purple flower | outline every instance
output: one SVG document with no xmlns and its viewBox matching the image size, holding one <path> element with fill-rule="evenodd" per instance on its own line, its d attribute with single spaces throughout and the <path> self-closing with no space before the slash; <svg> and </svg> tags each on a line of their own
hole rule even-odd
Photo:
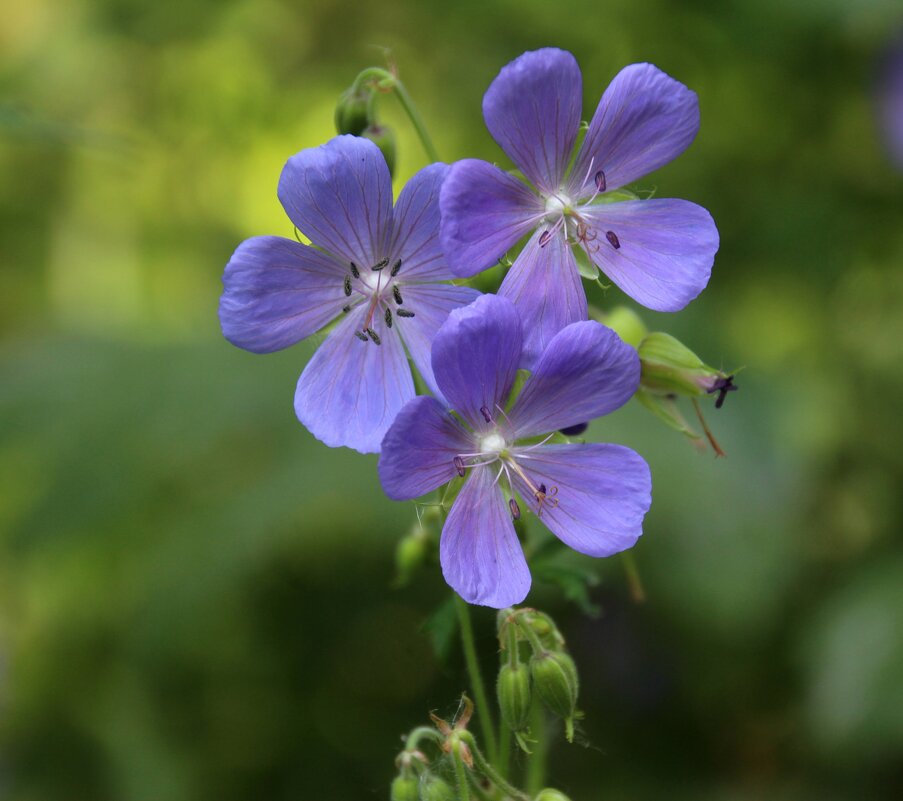
<svg viewBox="0 0 903 801">
<path fill-rule="evenodd" d="M 575 59 L 569 52 L 548 48 L 524 54 L 503 68 L 483 97 L 483 115 L 490 133 L 533 187 L 485 162 L 469 158 L 453 165 L 441 193 L 441 239 L 450 266 L 459 276 L 471 276 L 492 265 L 524 235 L 533 232 L 502 283 L 499 294 L 513 300 L 524 321 L 528 362 L 536 357 L 556 333 L 570 323 L 587 319 L 587 304 L 572 247 L 579 244 L 599 270 L 636 301 L 654 310 L 679 311 L 707 285 L 719 239 L 713 220 L 705 209 L 688 201 L 671 199 L 629 200 L 610 204 L 605 194 L 634 181 L 674 159 L 693 141 L 700 123 L 696 94 L 648 63 L 625 67 L 604 92 L 572 167 L 568 170 L 581 119 L 582 77 Z"/>
<path fill-rule="evenodd" d="M 898 35 L 888 48 L 883 57 L 880 69 L 877 98 L 880 124 L 889 155 L 897 168 L 903 170 L 903 35 Z"/>
<path fill-rule="evenodd" d="M 277 351 L 310 336 L 337 317 L 341 319 L 303 371 L 296 389 L 295 408 L 299 420 L 320 440 L 332 447 L 347 446 L 362 452 L 375 452 L 398 411 L 415 395 L 405 347 L 428 385 L 436 391 L 429 357 L 432 337 L 452 309 L 469 303 L 480 294 L 472 289 L 437 283 L 452 277 L 438 243 L 438 194 L 448 166 L 434 163 L 417 173 L 402 191 L 393 211 L 391 179 L 384 159 L 373 142 L 352 136 L 339 136 L 320 147 L 304 150 L 289 159 L 279 181 L 278 196 L 290 219 L 311 240 L 313 247 L 276 236 L 255 237 L 240 244 L 225 269 L 219 315 L 225 337 L 237 346 L 256 353 Z"/>
<path fill-rule="evenodd" d="M 631 547 L 642 533 L 642 520 L 651 502 L 650 472 L 645 461 L 631 449 L 615 445 L 526 443 L 522 442 L 609 413 L 624 404 L 636 391 L 641 374 L 637 353 L 608 328 L 593 321 L 574 322 L 552 337 L 510 411 L 503 411 L 522 356 L 522 329 L 515 306 L 505 298 L 485 294 L 469 306 L 452 312 L 435 337 L 431 358 L 435 380 L 457 417 L 434 397 L 418 397 L 405 406 L 386 435 L 379 460 L 379 475 L 386 494 L 397 501 L 416 498 L 459 476 L 466 477 L 444 525 L 440 546 L 441 565 L 447 582 L 468 602 L 500 608 L 522 601 L 530 588 L 530 574 L 512 522 L 528 509 L 538 516 L 555 535 L 574 550 L 594 556 L 607 556 Z"/>
</svg>

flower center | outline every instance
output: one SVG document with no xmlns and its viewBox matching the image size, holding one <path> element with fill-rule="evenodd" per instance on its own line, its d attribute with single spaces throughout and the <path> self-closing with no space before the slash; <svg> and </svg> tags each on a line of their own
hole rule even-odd
<svg viewBox="0 0 903 801">
<path fill-rule="evenodd" d="M 493 433 L 483 437 L 480 441 L 480 453 L 485 454 L 497 454 L 506 449 L 506 443 L 503 437 L 497 433 Z"/>
<path fill-rule="evenodd" d="M 557 221 L 563 216 L 569 213 L 572 202 L 568 196 L 560 192 L 548 197 L 545 202 L 545 218 L 548 222 L 553 223 Z"/>
</svg>

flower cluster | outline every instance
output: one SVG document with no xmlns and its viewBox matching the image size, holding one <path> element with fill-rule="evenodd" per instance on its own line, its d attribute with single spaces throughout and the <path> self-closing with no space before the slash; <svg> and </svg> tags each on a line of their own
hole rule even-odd
<svg viewBox="0 0 903 801">
<path fill-rule="evenodd" d="M 226 339 L 257 354 L 283 349 L 333 325 L 298 380 L 294 407 L 299 420 L 324 444 L 379 453 L 378 474 L 389 498 L 414 499 L 448 484 L 456 496 L 444 522 L 439 551 L 444 578 L 466 601 L 502 608 L 522 601 L 530 589 L 530 574 L 515 524 L 528 510 L 565 544 L 586 555 L 609 556 L 634 545 L 652 498 L 649 467 L 637 453 L 619 445 L 571 442 L 555 432 L 580 433 L 588 422 L 623 406 L 640 389 L 641 365 L 637 351 L 606 326 L 589 318 L 577 260 L 592 264 L 639 304 L 660 311 L 679 311 L 706 286 L 718 244 L 718 232 L 706 209 L 684 200 L 639 199 L 623 188 L 679 155 L 694 138 L 700 122 L 696 94 L 647 63 L 622 69 L 604 93 L 576 154 L 582 91 L 581 73 L 572 54 L 550 48 L 524 54 L 504 68 L 485 93 L 483 111 L 487 128 L 527 181 L 476 159 L 426 166 L 406 184 L 393 207 L 390 171 L 380 150 L 370 140 L 346 134 L 290 157 L 279 181 L 278 196 L 293 225 L 311 244 L 273 236 L 252 238 L 239 246 L 226 267 L 219 313 Z M 527 239 L 495 295 L 484 295 L 460 283 L 495 264 L 502 254 Z M 416 396 L 410 362 L 431 394 Z M 531 372 L 524 382 L 516 380 L 524 367 Z"/>
</svg>

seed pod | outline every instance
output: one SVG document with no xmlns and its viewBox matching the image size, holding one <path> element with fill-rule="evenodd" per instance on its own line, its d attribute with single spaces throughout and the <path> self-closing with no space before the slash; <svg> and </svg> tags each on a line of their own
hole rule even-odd
<svg viewBox="0 0 903 801">
<path fill-rule="evenodd" d="M 549 788 L 545 788 L 535 797 L 534 801 L 570 801 L 570 799 L 561 792 L 557 790 Z"/>
<path fill-rule="evenodd" d="M 561 651 L 546 651 L 532 656 L 530 662 L 531 674 L 537 691 L 544 704 L 556 715 L 565 721 L 567 738 L 571 742 L 573 738 L 573 727 L 578 691 L 578 679 L 576 667 L 571 656 Z"/>
<path fill-rule="evenodd" d="M 369 122 L 368 113 L 368 101 L 369 93 L 366 89 L 355 93 L 349 87 L 340 97 L 335 110 L 334 120 L 337 133 L 359 135 L 367 126 Z"/>
<path fill-rule="evenodd" d="M 446 781 L 439 777 L 429 773 L 424 779 L 420 788 L 420 797 L 421 801 L 456 801 L 457 796 L 454 790 Z"/>
<path fill-rule="evenodd" d="M 530 712 L 531 700 L 530 672 L 523 663 L 518 662 L 512 665 L 508 663 L 503 664 L 498 675 L 497 688 L 498 701 L 503 720 L 513 733 L 524 731 L 527 727 Z"/>
<path fill-rule="evenodd" d="M 403 773 L 395 778 L 392 783 L 390 793 L 390 797 L 391 801 L 420 801 L 419 796 L 419 781 L 411 772 Z"/>
</svg>

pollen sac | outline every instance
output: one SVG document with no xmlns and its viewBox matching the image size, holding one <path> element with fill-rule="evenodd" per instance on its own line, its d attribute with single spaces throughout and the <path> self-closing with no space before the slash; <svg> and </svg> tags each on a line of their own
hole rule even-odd
<svg viewBox="0 0 903 801">
<path fill-rule="evenodd" d="M 552 234 L 550 230 L 545 230 L 540 236 L 538 242 L 540 247 L 542 248 L 546 246 L 551 238 Z"/>
<path fill-rule="evenodd" d="M 733 391 L 737 391 L 740 388 L 733 383 L 734 375 L 729 375 L 725 377 L 720 376 L 716 378 L 710 387 L 706 389 L 707 394 L 718 393 L 718 397 L 715 403 L 715 408 L 720 410 L 728 393 Z"/>
<path fill-rule="evenodd" d="M 617 250 L 621 247 L 619 239 L 617 235 L 612 231 L 610 230 L 605 233 L 606 238 L 612 247 Z"/>
<path fill-rule="evenodd" d="M 403 318 L 411 318 L 415 317 L 415 313 L 411 311 L 403 309 L 397 309 L 396 312 L 397 316 Z"/>
<path fill-rule="evenodd" d="M 465 464 L 461 456 L 455 456 L 453 460 L 454 465 L 459 476 L 463 478 L 466 474 Z"/>
<path fill-rule="evenodd" d="M 389 276 L 395 277 L 401 269 L 402 264 L 402 260 L 398 259 L 393 266 Z"/>
<path fill-rule="evenodd" d="M 344 284 L 343 286 L 345 296 L 350 296 L 352 291 L 351 277 L 346 275 L 344 279 Z"/>
<path fill-rule="evenodd" d="M 351 305 L 346 305 L 342 307 L 342 312 L 345 313 L 349 313 L 351 309 Z"/>
<path fill-rule="evenodd" d="M 350 268 L 352 275 L 355 279 L 360 279 L 360 274 L 359 270 L 354 262 L 350 262 Z"/>
<path fill-rule="evenodd" d="M 521 511 L 519 506 L 517 502 L 513 497 L 509 501 L 509 510 L 514 521 L 521 519 Z"/>
<path fill-rule="evenodd" d="M 492 417 L 489 410 L 487 406 L 483 406 L 479 408 L 481 413 L 484 418 L 485 422 L 490 423 L 492 422 Z"/>
<path fill-rule="evenodd" d="M 368 338 L 367 336 L 364 332 L 360 331 L 355 331 L 354 333 L 357 338 L 364 342 L 368 342 Z"/>
<path fill-rule="evenodd" d="M 371 268 L 372 271 L 379 271 L 383 269 L 387 265 L 389 261 L 389 257 L 385 257 L 382 259 L 373 266 Z"/>
<path fill-rule="evenodd" d="M 397 284 L 393 286 L 393 295 L 395 300 L 398 305 L 403 305 L 403 300 L 400 289 Z"/>
<path fill-rule="evenodd" d="M 381 339 L 372 328 L 364 329 L 374 343 L 374 344 L 379 345 L 381 344 Z"/>
<path fill-rule="evenodd" d="M 723 403 L 727 393 L 738 389 L 733 383 L 733 378 L 707 365 L 692 351 L 671 335 L 661 332 L 651 332 L 643 339 L 638 349 L 641 363 L 641 387 L 657 395 L 681 395 L 693 397 L 717 393 L 716 407 Z"/>
<path fill-rule="evenodd" d="M 393 324 L 392 314 L 391 309 L 387 307 L 385 311 L 384 319 L 386 324 L 388 328 L 391 328 Z"/>
<path fill-rule="evenodd" d="M 606 191 L 606 179 L 605 174 L 603 170 L 598 170 L 594 177 L 594 181 L 596 188 L 598 192 L 602 193 Z"/>
</svg>

